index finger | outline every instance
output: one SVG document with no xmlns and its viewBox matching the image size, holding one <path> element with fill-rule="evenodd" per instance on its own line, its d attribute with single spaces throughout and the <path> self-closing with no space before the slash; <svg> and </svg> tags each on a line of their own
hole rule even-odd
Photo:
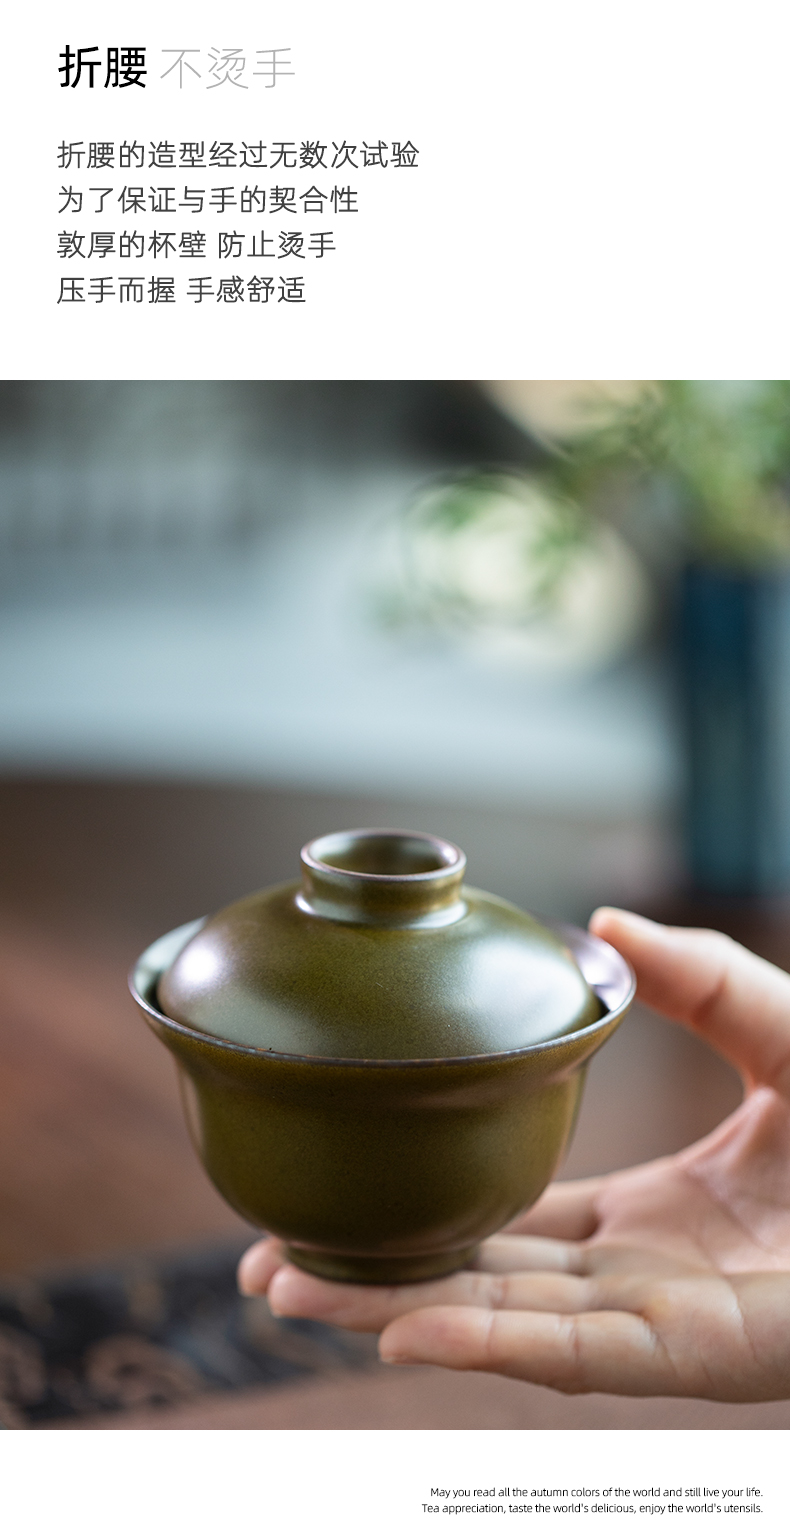
<svg viewBox="0 0 790 1539">
<path fill-rule="evenodd" d="M 749 1085 L 770 1085 L 784 1094 L 790 1093 L 790 976 L 719 932 L 665 926 L 621 910 L 601 908 L 590 919 L 590 930 L 610 943 L 627 958 L 636 973 L 638 999 L 663 1014 L 692 1028 L 738 1068 Z"/>
</svg>

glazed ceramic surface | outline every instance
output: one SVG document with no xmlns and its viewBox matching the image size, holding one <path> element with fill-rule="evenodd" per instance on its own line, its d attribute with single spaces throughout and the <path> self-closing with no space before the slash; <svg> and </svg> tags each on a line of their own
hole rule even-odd
<svg viewBox="0 0 790 1539">
<path fill-rule="evenodd" d="M 190 1130 L 208 1173 L 228 1201 L 248 1219 L 284 1239 L 294 1262 L 323 1276 L 369 1282 L 397 1282 L 441 1275 L 469 1262 L 482 1239 L 537 1199 L 564 1154 L 577 1113 L 586 1062 L 620 1022 L 633 996 L 633 979 L 624 961 L 606 944 L 567 926 L 549 930 L 510 905 L 462 885 L 465 858 L 455 846 L 410 832 L 362 830 L 317 840 L 302 851 L 303 881 L 251 896 L 211 919 L 184 926 L 149 947 L 133 971 L 132 990 L 150 1025 L 178 1060 Z"/>
<path fill-rule="evenodd" d="M 513 1050 L 592 1023 L 602 1011 L 570 952 L 550 931 L 509 903 L 462 885 L 466 857 L 456 846 L 424 835 L 363 829 L 316 840 L 302 852 L 302 881 L 251 895 L 209 919 L 184 947 L 157 985 L 160 1005 L 170 1018 L 220 1038 L 269 1051 L 332 1058 L 398 1059 L 452 1057 Z"/>
</svg>

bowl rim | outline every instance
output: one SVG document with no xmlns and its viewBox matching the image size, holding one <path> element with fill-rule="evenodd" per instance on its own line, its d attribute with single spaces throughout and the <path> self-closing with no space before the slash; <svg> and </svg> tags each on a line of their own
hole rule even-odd
<svg viewBox="0 0 790 1539">
<path fill-rule="evenodd" d="M 182 924 L 151 943 L 138 958 L 128 976 L 129 989 L 138 1007 L 168 1030 L 196 1042 L 260 1060 L 323 1067 L 380 1069 L 482 1066 L 527 1058 L 592 1038 L 623 1016 L 633 1001 L 636 990 L 636 977 L 627 960 L 603 939 L 566 922 L 534 915 L 569 947 L 590 989 L 609 1008 L 605 1014 L 585 1027 L 518 1048 L 499 1052 L 448 1057 L 396 1059 L 335 1057 L 281 1052 L 239 1043 L 173 1020 L 160 1010 L 156 993 L 157 981 L 189 939 L 199 931 L 208 916 Z"/>
</svg>

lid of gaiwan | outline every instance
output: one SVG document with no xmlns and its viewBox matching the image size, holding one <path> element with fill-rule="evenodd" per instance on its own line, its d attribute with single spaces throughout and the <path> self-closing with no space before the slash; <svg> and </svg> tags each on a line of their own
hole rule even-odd
<svg viewBox="0 0 790 1539">
<path fill-rule="evenodd" d="M 450 1058 L 512 1051 L 573 1031 L 598 1019 L 605 1011 L 587 984 L 571 952 L 553 932 L 506 901 L 462 885 L 466 859 L 459 847 L 432 836 L 400 830 L 352 830 L 315 839 L 301 851 L 302 880 L 244 897 L 207 920 L 161 976 L 157 990 L 160 1008 L 173 1020 L 227 1041 L 274 1053 L 325 1058 L 399 1060 Z"/>
</svg>

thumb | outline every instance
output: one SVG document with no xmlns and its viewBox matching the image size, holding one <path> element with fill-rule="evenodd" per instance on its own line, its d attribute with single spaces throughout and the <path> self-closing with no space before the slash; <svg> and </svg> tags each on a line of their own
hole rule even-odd
<svg viewBox="0 0 790 1539">
<path fill-rule="evenodd" d="M 711 931 L 667 927 L 622 910 L 603 908 L 592 914 L 590 930 L 623 954 L 636 972 L 638 998 L 655 1010 L 692 1028 L 737 1067 L 749 1085 L 770 1085 L 784 1094 L 790 1094 L 790 977 L 780 969 L 757 957 L 724 935 Z"/>
</svg>

